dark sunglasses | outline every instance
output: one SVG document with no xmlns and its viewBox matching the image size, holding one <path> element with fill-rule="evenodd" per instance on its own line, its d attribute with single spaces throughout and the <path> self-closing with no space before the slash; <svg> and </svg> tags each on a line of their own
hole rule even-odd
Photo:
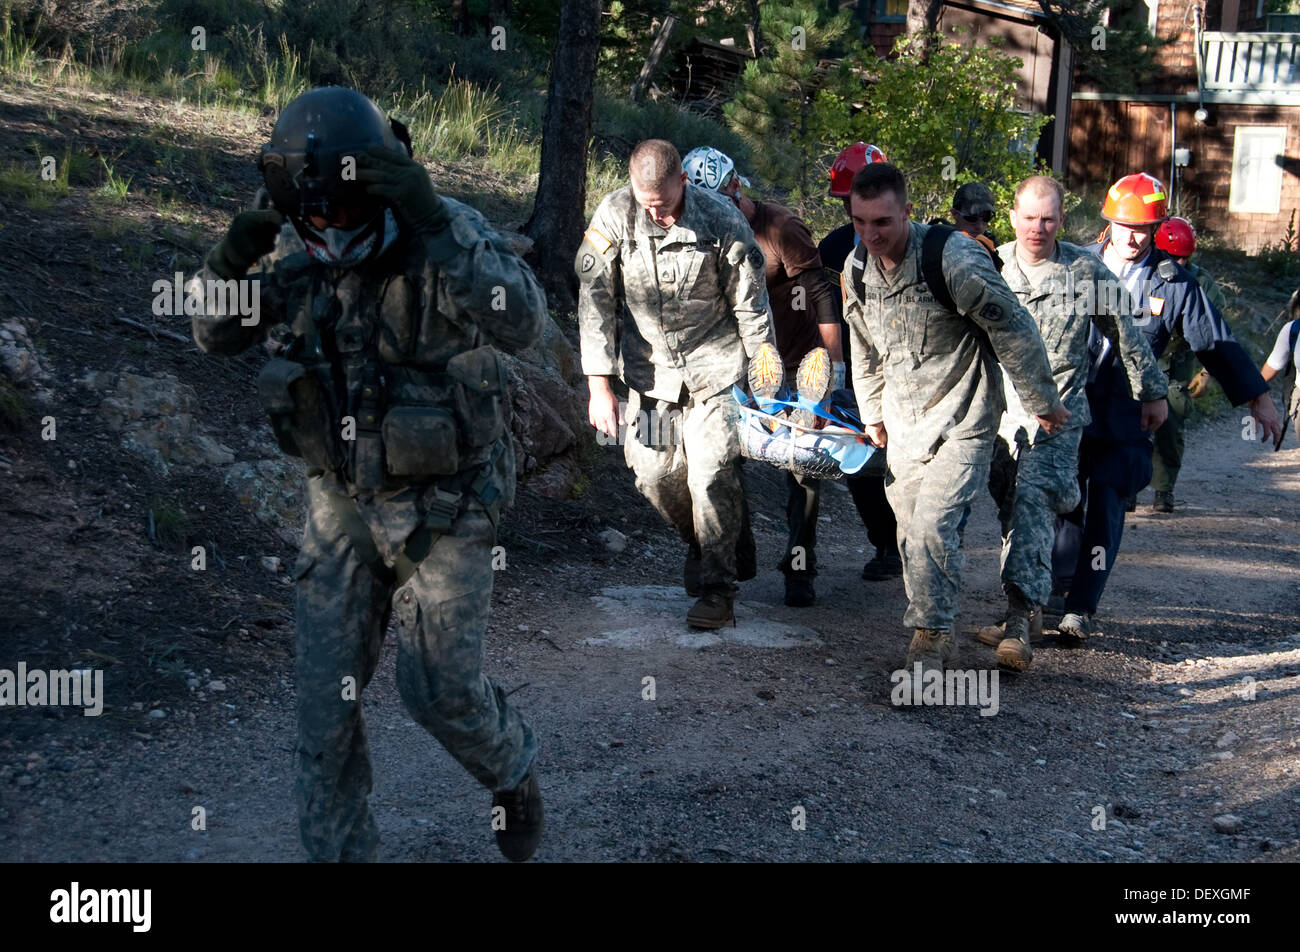
<svg viewBox="0 0 1300 952">
<path fill-rule="evenodd" d="M 958 214 L 958 217 L 969 223 L 982 222 L 986 224 L 992 221 L 993 214 L 990 210 L 989 212 L 983 212 L 978 215 L 974 216 Z"/>
</svg>

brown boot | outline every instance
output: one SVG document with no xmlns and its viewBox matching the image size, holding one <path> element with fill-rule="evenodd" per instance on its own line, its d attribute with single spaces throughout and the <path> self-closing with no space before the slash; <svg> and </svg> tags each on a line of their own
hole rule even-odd
<svg viewBox="0 0 1300 952">
<path fill-rule="evenodd" d="M 994 625 L 983 626 L 974 636 L 977 641 L 991 647 L 998 647 L 1006 637 L 1006 621 Z M 1043 640 L 1043 606 L 1034 606 L 1034 610 L 1029 619 L 1028 631 L 1030 644 Z"/>
<path fill-rule="evenodd" d="M 719 593 L 709 593 L 702 596 L 688 612 L 687 622 L 690 627 L 701 629 L 720 629 L 728 623 L 735 624 L 733 609 L 733 598 Z"/>
<path fill-rule="evenodd" d="M 1014 593 L 1009 596 L 1008 612 L 1005 627 L 1005 638 L 998 644 L 996 656 L 1000 667 L 1017 672 L 1027 670 L 1032 659 L 1032 650 L 1030 646 L 1031 617 L 1037 615 L 1041 632 L 1041 611 L 1039 607 L 1028 603 Z"/>
<path fill-rule="evenodd" d="M 1005 630 L 1005 621 L 994 625 L 988 625 L 979 629 L 975 636 L 975 640 L 987 646 L 996 647 L 1006 637 Z"/>
<path fill-rule="evenodd" d="M 922 666 L 922 673 L 934 669 L 941 671 L 950 663 L 956 653 L 956 647 L 947 629 L 936 629 L 916 628 L 906 655 L 905 666 L 910 675 L 918 661 Z"/>
</svg>

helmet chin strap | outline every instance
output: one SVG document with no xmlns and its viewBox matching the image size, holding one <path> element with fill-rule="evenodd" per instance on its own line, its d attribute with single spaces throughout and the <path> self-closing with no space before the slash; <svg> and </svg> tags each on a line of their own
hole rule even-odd
<svg viewBox="0 0 1300 952">
<path fill-rule="evenodd" d="M 292 219 L 295 228 L 311 256 L 321 263 L 336 267 L 353 267 L 379 256 L 393 243 L 398 233 L 397 222 L 390 209 L 385 208 L 383 212 L 355 229 L 326 228 L 317 230 L 307 222 L 296 217 Z"/>
</svg>

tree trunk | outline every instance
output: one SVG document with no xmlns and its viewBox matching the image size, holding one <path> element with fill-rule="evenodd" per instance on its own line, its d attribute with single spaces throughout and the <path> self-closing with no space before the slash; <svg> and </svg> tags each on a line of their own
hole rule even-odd
<svg viewBox="0 0 1300 952">
<path fill-rule="evenodd" d="M 669 15 L 663 22 L 653 43 L 650 51 L 639 75 L 632 88 L 630 97 L 633 102 L 637 101 L 651 81 L 678 22 L 675 16 Z"/>
<path fill-rule="evenodd" d="M 909 0 L 906 25 L 908 35 L 920 33 L 932 33 L 937 31 L 943 5 L 943 0 Z M 927 63 L 932 43 L 927 41 L 922 52 L 922 61 Z"/>
<path fill-rule="evenodd" d="M 585 227 L 586 174 L 599 41 L 601 0 L 562 0 L 556 44 L 551 64 L 546 113 L 544 118 L 539 180 L 532 217 L 525 226 L 525 233 L 536 242 L 529 258 L 547 292 L 552 308 L 569 313 L 576 308 L 576 279 L 572 265 Z"/>
</svg>

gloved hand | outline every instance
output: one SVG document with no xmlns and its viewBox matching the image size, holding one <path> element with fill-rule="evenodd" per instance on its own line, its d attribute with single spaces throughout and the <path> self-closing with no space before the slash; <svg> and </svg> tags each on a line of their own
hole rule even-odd
<svg viewBox="0 0 1300 952">
<path fill-rule="evenodd" d="M 382 199 L 393 207 L 394 213 L 416 233 L 432 235 L 446 227 L 450 220 L 450 215 L 445 204 L 435 191 L 427 171 L 418 163 L 403 153 L 373 145 L 358 156 L 357 180 L 366 184 L 366 193 Z"/>
<path fill-rule="evenodd" d="M 277 237 L 285 217 L 274 208 L 256 211 L 245 211 L 235 217 L 223 238 L 208 255 L 207 264 L 212 271 L 221 277 L 228 280 L 241 278 L 252 264 L 274 248 Z"/>
<path fill-rule="evenodd" d="M 1199 374 L 1192 378 L 1188 386 L 1188 393 L 1194 398 L 1199 398 L 1208 392 L 1211 383 L 1213 379 L 1207 371 L 1202 370 Z"/>
<path fill-rule="evenodd" d="M 846 385 L 846 371 L 845 362 L 832 362 L 831 390 L 835 390 L 844 389 Z"/>
</svg>

